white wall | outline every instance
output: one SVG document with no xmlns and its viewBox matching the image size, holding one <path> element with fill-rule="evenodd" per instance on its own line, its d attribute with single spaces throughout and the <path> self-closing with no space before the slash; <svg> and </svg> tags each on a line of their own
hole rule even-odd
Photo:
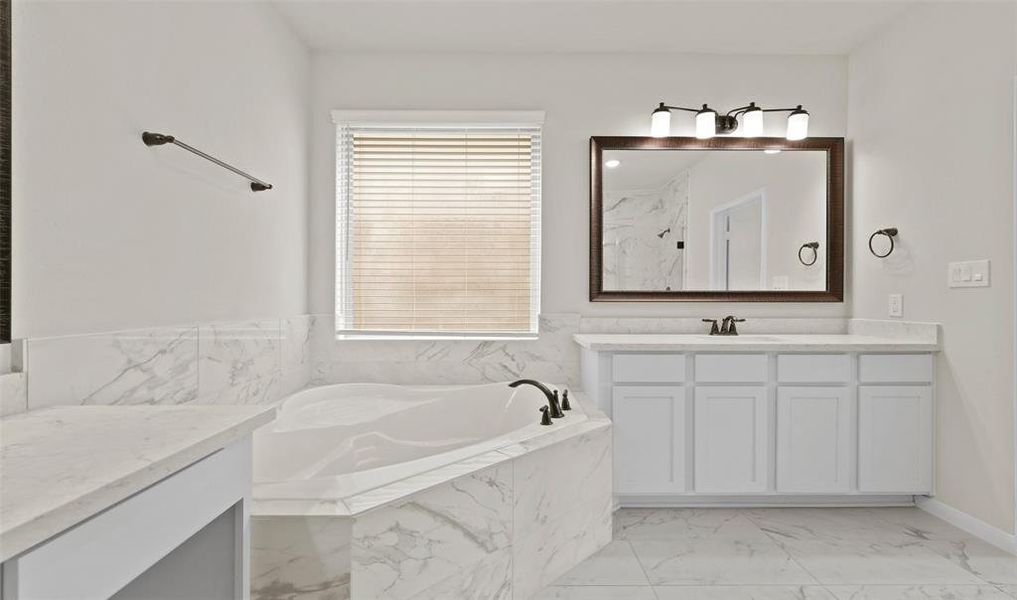
<svg viewBox="0 0 1017 600">
<path fill-rule="evenodd" d="M 769 106 L 803 103 L 812 113 L 812 135 L 842 136 L 846 130 L 846 58 L 838 57 L 594 54 L 352 54 L 316 53 L 312 70 L 311 131 L 312 145 L 310 295 L 311 312 L 328 313 L 333 310 L 334 262 L 334 130 L 328 111 L 335 108 L 403 109 L 539 109 L 547 111 L 544 132 L 542 311 L 546 313 L 573 313 L 609 315 L 745 315 L 844 316 L 848 312 L 845 304 L 790 304 L 588 303 L 588 266 L 589 137 L 593 135 L 647 135 L 650 110 L 661 100 L 689 106 L 704 102 L 725 109 L 753 101 Z M 691 122 L 683 115 L 675 115 L 675 134 L 691 134 Z M 770 135 L 783 135 L 783 119 L 772 114 Z"/>
<path fill-rule="evenodd" d="M 1017 10 L 1014 3 L 930 4 L 918 6 L 850 56 L 849 131 L 853 171 L 851 300 L 856 318 L 886 318 L 887 294 L 904 293 L 904 319 L 942 322 L 944 347 L 937 369 L 937 499 L 1006 531 L 1013 531 L 1013 229 L 1013 87 L 1017 66 Z M 992 259 L 991 289 L 947 289 L 946 283 L 949 260 Z M 869 254 L 866 241 L 873 230 L 890 226 L 900 228 L 897 252 L 882 262 Z"/>
<path fill-rule="evenodd" d="M 299 314 L 306 311 L 306 174 L 309 54 L 272 8 L 261 3 L 167 2 L 16 2 L 14 6 L 14 149 L 13 336 L 32 337 L 204 321 Z M 170 133 L 275 185 L 274 190 L 252 194 L 240 178 L 175 147 L 146 148 L 139 138 L 144 129 Z"/>
</svg>

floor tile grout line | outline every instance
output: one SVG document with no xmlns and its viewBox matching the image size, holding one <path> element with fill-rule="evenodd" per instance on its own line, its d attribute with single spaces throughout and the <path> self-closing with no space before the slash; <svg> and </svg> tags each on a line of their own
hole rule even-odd
<svg viewBox="0 0 1017 600">
<path fill-rule="evenodd" d="M 650 586 L 651 592 L 656 599 L 659 600 L 659 597 L 654 589 L 651 581 L 644 565 L 638 554 L 636 553 L 635 549 L 630 540 L 625 539 L 624 542 L 628 546 L 641 570 L 648 586 Z"/>
<path fill-rule="evenodd" d="M 788 557 L 788 558 L 814 580 L 817 584 L 822 586 L 827 584 L 823 582 L 814 574 L 796 559 L 792 553 L 773 535 L 764 529 L 752 516 L 750 511 L 744 511 L 743 516 L 763 534 L 781 549 Z"/>
</svg>

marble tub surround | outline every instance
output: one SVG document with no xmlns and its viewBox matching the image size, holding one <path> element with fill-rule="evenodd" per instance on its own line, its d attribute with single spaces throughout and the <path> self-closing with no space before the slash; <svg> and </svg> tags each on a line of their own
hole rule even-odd
<svg viewBox="0 0 1017 600">
<path fill-rule="evenodd" d="M 815 600 L 1005 600 L 1017 597 L 1012 581 L 1017 575 L 1017 557 L 992 547 L 916 508 L 775 509 L 622 509 L 615 514 L 615 541 L 537 594 L 534 600 L 641 600 Z"/>
<path fill-rule="evenodd" d="M 302 315 L 280 319 L 215 323 L 24 340 L 25 360 L 31 384 L 27 386 L 27 406 L 31 410 L 54 406 L 78 405 L 187 404 L 266 404 L 278 401 L 282 395 L 304 387 L 310 378 L 310 316 Z"/>
<path fill-rule="evenodd" d="M 251 519 L 251 598 L 255 600 L 283 599 L 342 600 L 350 598 L 350 546 L 353 520 L 319 516 L 261 517 L 254 515 Z"/>
<path fill-rule="evenodd" d="M 0 471 L 4 475 L 0 489 L 0 561 L 5 560 L 98 513 L 175 472 L 249 434 L 258 427 L 272 420 L 275 409 L 264 407 L 166 406 L 162 407 L 107 406 L 103 407 L 58 407 L 11 416 L 0 421 Z"/>
<path fill-rule="evenodd" d="M 561 382 L 571 386 L 577 385 L 579 354 L 570 337 L 579 330 L 580 317 L 576 314 L 540 315 L 540 335 L 535 339 L 389 339 L 367 338 L 336 339 L 333 315 L 316 315 L 313 320 L 312 342 L 314 362 L 312 381 L 315 385 L 352 382 L 380 382 L 400 384 L 469 384 L 511 380 L 523 376 L 540 380 Z"/>
<path fill-rule="evenodd" d="M 320 488 L 318 498 L 283 498 L 278 489 L 255 485 L 253 512 L 256 530 L 272 534 L 255 535 L 253 597 L 259 600 L 310 598 L 367 598 L 374 600 L 472 598 L 525 599 L 610 540 L 612 495 L 611 423 L 594 408 L 584 420 L 558 422 L 553 428 L 535 426 L 507 445 L 344 498 L 326 498 L 328 487 Z M 340 559 L 349 526 L 348 593 L 342 570 L 335 561 Z M 575 410 L 586 410 L 582 394 L 575 395 Z M 307 557 L 307 549 L 319 547 L 327 550 Z M 313 534 L 306 531 L 309 523 L 316 523 Z"/>
<path fill-rule="evenodd" d="M 12 373 L 0 374 L 0 417 L 3 417 L 27 411 L 27 378 L 25 373 L 16 372 Z"/>
</svg>

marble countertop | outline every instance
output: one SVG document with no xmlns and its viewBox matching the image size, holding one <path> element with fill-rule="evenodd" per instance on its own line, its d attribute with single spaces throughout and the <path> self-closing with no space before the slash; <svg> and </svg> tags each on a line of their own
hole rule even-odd
<svg viewBox="0 0 1017 600">
<path fill-rule="evenodd" d="M 735 336 L 712 336 L 700 334 L 628 334 L 607 333 L 603 334 L 577 334 L 573 336 L 575 342 L 584 348 L 595 351 L 736 351 L 773 352 L 787 351 L 834 352 L 863 351 L 894 352 L 935 352 L 940 350 L 939 343 L 934 339 L 852 334 L 751 334 Z"/>
<path fill-rule="evenodd" d="M 0 419 L 0 563 L 65 530 L 252 432 L 274 418 L 275 407 L 263 406 L 75 406 L 39 410 Z"/>
</svg>

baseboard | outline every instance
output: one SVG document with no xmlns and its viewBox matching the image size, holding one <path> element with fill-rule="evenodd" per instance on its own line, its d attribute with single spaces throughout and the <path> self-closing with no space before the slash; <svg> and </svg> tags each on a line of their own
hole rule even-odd
<svg viewBox="0 0 1017 600">
<path fill-rule="evenodd" d="M 853 495 L 849 494 L 833 495 L 706 495 L 688 494 L 664 496 L 660 495 L 624 495 L 615 497 L 616 507 L 664 508 L 669 507 L 692 508 L 723 508 L 796 507 L 862 507 L 873 506 L 884 507 L 915 506 L 914 495 Z"/>
<path fill-rule="evenodd" d="M 999 529 L 972 516 L 933 498 L 925 497 L 918 497 L 916 503 L 919 508 L 966 532 L 971 534 L 984 541 L 1012 554 L 1017 554 L 1017 536 Z"/>
</svg>

